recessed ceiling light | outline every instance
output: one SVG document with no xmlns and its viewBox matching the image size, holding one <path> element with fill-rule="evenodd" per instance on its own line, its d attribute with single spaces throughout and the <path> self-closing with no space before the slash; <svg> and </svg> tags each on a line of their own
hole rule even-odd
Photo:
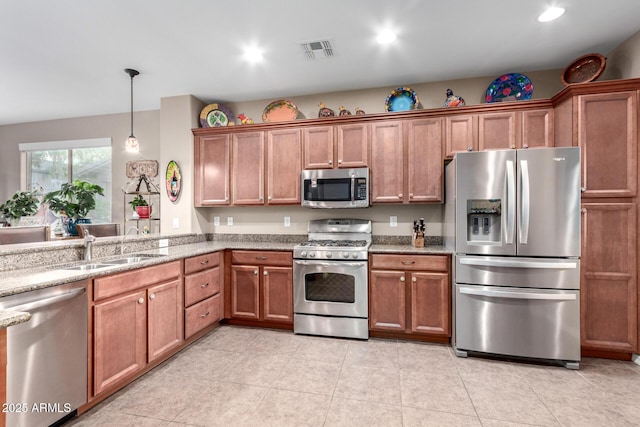
<svg viewBox="0 0 640 427">
<path fill-rule="evenodd" d="M 262 61 L 263 57 L 262 51 L 257 48 L 246 48 L 243 55 L 246 60 L 250 62 L 254 63 Z"/>
<path fill-rule="evenodd" d="M 565 10 L 564 8 L 558 7 L 550 7 L 538 17 L 538 21 L 541 22 L 547 22 L 552 21 L 558 18 L 564 14 Z"/>
<path fill-rule="evenodd" d="M 396 39 L 396 35 L 393 31 L 389 30 L 383 30 L 378 34 L 377 39 L 376 39 L 378 43 L 383 44 L 387 44 L 391 43 Z"/>
</svg>

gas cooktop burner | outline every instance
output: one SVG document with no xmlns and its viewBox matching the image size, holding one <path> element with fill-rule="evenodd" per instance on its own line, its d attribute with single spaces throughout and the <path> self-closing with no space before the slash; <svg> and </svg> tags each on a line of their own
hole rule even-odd
<svg viewBox="0 0 640 427">
<path fill-rule="evenodd" d="M 301 243 L 300 246 L 306 246 L 311 247 L 315 246 L 324 247 L 365 247 L 369 243 L 365 240 L 312 240 L 305 242 Z"/>
</svg>

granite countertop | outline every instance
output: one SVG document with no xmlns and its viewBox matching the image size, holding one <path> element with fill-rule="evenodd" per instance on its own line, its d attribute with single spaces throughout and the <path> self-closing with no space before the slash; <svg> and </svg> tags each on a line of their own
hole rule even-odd
<svg viewBox="0 0 640 427">
<path fill-rule="evenodd" d="M 249 250 L 273 250 L 292 251 L 296 243 L 262 242 L 208 241 L 197 243 L 180 245 L 144 251 L 135 251 L 136 254 L 164 255 L 151 258 L 132 264 L 119 264 L 93 271 L 67 270 L 63 267 L 85 264 L 87 262 L 77 262 L 70 264 L 53 265 L 34 269 L 15 270 L 0 272 L 0 298 L 7 296 L 36 290 L 63 284 L 145 267 L 226 249 Z M 442 246 L 427 246 L 419 249 L 409 245 L 391 245 L 375 244 L 370 247 L 370 253 L 442 254 L 452 253 Z M 32 317 L 28 313 L 0 309 L 0 329 L 27 321 Z M 110 259 L 118 258 L 118 256 L 95 259 L 91 262 L 106 262 Z"/>
</svg>

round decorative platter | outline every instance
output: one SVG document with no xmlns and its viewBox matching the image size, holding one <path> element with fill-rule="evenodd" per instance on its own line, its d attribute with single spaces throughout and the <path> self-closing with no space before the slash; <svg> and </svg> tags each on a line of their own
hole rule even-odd
<svg viewBox="0 0 640 427">
<path fill-rule="evenodd" d="M 180 168 L 176 162 L 172 160 L 168 163 L 165 176 L 166 180 L 166 190 L 170 201 L 175 202 L 178 198 L 180 194 L 182 181 L 181 176 Z"/>
<path fill-rule="evenodd" d="M 265 107 L 262 116 L 262 121 L 266 123 L 269 122 L 273 122 L 292 121 L 296 119 L 299 112 L 296 105 L 290 101 L 286 100 L 278 100 L 272 102 Z"/>
<path fill-rule="evenodd" d="M 233 124 L 234 116 L 230 109 L 221 104 L 214 103 L 206 106 L 202 109 L 200 116 L 200 122 L 202 127 L 221 127 Z"/>
<path fill-rule="evenodd" d="M 418 97 L 415 91 L 408 87 L 399 87 L 391 92 L 385 101 L 385 111 L 390 112 L 407 111 L 412 110 L 417 108 L 419 102 Z"/>
<path fill-rule="evenodd" d="M 582 83 L 594 81 L 601 75 L 605 68 L 606 64 L 606 59 L 603 55 L 596 53 L 592 53 L 579 57 L 566 67 L 561 76 L 562 83 L 566 85 L 576 83 Z"/>
<path fill-rule="evenodd" d="M 517 73 L 508 73 L 496 78 L 489 86 L 487 90 L 485 99 L 486 103 L 513 101 L 530 100 L 533 92 L 533 84 L 527 76 Z"/>
</svg>

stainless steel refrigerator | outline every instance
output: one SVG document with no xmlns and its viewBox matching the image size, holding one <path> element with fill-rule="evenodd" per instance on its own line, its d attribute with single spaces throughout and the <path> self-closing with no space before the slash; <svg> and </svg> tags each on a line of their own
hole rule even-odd
<svg viewBox="0 0 640 427">
<path fill-rule="evenodd" d="M 578 147 L 457 153 L 446 169 L 445 245 L 454 251 L 452 299 L 453 303 L 453 326 L 452 343 L 458 356 L 465 357 L 471 352 L 559 361 L 569 368 L 578 369 L 580 358 L 580 155 Z"/>
</svg>

